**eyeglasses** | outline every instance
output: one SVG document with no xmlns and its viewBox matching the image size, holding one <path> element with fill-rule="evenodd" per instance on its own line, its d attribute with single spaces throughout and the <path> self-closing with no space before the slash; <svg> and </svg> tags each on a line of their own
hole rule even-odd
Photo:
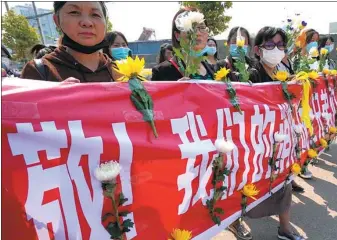
<svg viewBox="0 0 337 240">
<path fill-rule="evenodd" d="M 209 33 L 209 28 L 205 26 L 197 26 L 196 29 L 201 33 Z"/>
<path fill-rule="evenodd" d="M 285 43 L 281 41 L 277 43 L 275 43 L 271 41 L 272 42 L 267 42 L 260 47 L 262 47 L 266 49 L 267 50 L 272 50 L 277 46 L 278 49 L 280 50 L 284 50 L 286 49 L 286 45 Z"/>
</svg>

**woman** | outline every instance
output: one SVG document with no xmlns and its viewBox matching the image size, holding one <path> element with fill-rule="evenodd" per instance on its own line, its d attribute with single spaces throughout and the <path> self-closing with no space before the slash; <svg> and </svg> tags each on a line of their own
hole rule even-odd
<svg viewBox="0 0 337 240">
<path fill-rule="evenodd" d="M 258 33 L 255 39 L 254 48 L 255 55 L 259 62 L 259 76 L 260 82 L 271 82 L 274 78 L 274 74 L 277 70 L 277 65 L 280 64 L 285 55 L 287 39 L 286 34 L 281 28 L 267 27 L 263 27 Z M 291 186 L 288 184 L 285 189 L 281 189 L 265 201 L 247 213 L 247 216 L 251 218 L 259 218 L 274 215 L 279 215 L 280 226 L 278 232 L 279 239 L 302 240 L 302 237 L 292 233 L 290 222 L 290 210 L 292 193 L 291 192 Z"/>
<path fill-rule="evenodd" d="M 36 44 L 36 45 L 32 47 L 31 52 L 31 53 L 34 57 L 36 59 L 40 59 L 47 54 L 51 53 L 57 48 L 54 46 L 46 46 L 42 44 Z"/>
<path fill-rule="evenodd" d="M 320 38 L 318 46 L 319 53 L 322 48 L 324 48 L 328 50 L 328 52 L 325 66 L 323 67 L 328 69 L 330 70 L 335 69 L 336 69 L 336 64 L 334 60 L 330 58 L 330 54 L 334 49 L 334 41 L 332 37 L 330 36 L 328 36 Z"/>
<path fill-rule="evenodd" d="M 246 55 L 245 58 L 247 65 L 247 69 L 250 75 L 250 81 L 255 82 L 257 77 L 256 62 L 255 60 L 249 57 L 249 54 L 251 46 L 252 45 L 250 35 L 248 31 L 245 28 L 239 27 L 235 27 L 230 30 L 227 40 L 228 38 L 229 50 L 229 56 L 225 57 L 227 58 L 219 61 L 216 66 L 216 70 L 218 70 L 224 67 L 231 70 L 228 76 L 230 80 L 235 82 L 239 81 L 238 72 L 235 66 L 236 59 L 238 58 L 239 54 L 237 51 L 237 47 L 236 43 L 238 30 L 240 28 L 240 32 L 242 37 L 244 37 L 245 41 L 245 43 L 243 47 L 243 49 Z"/>
<path fill-rule="evenodd" d="M 128 56 L 132 56 L 132 52 L 131 51 L 128 47 L 128 42 L 126 38 L 122 33 L 117 31 L 115 31 L 107 33 L 106 38 L 107 42 L 109 43 L 109 47 L 103 48 L 103 52 L 109 56 L 113 61 L 118 60 L 126 59 Z"/>
<path fill-rule="evenodd" d="M 168 43 L 165 43 L 161 45 L 160 50 L 158 61 L 158 65 L 159 64 L 165 61 L 169 61 L 173 56 L 173 49 L 172 45 Z"/>
<path fill-rule="evenodd" d="M 75 78 L 79 82 L 109 82 L 118 79 L 119 75 L 113 70 L 111 60 L 104 54 L 100 50 L 109 44 L 104 40 L 106 32 L 106 20 L 107 14 L 104 2 L 54 2 L 54 20 L 56 25 L 62 31 L 63 35 L 61 41 L 62 45 L 57 48 L 51 53 L 46 55 L 39 61 L 30 61 L 24 68 L 21 75 L 22 78 L 31 79 L 53 81 L 62 81 Z"/>
<path fill-rule="evenodd" d="M 203 61 L 200 63 L 198 73 L 188 78 L 184 77 L 183 71 L 182 70 L 186 68 L 185 63 L 174 57 L 173 58 L 160 64 L 156 66 L 152 69 L 152 81 L 168 81 L 187 80 L 190 78 L 194 79 L 207 80 L 213 80 L 214 76 L 214 72 L 211 65 Z M 206 53 L 207 49 L 207 42 L 209 31 L 206 21 L 197 25 L 197 34 L 196 45 L 194 51 L 198 52 L 201 56 Z M 198 9 L 194 8 L 184 8 L 179 10 L 176 14 L 173 19 L 172 28 L 172 45 L 176 48 L 180 48 L 180 38 L 186 38 L 186 34 L 184 32 L 180 32 L 177 27 L 175 21 L 178 16 L 188 11 L 198 12 Z"/>
<path fill-rule="evenodd" d="M 217 44 L 216 40 L 213 38 L 208 38 L 207 44 L 208 48 L 207 55 L 207 62 L 213 65 L 215 65 L 216 64 L 218 59 Z"/>
</svg>

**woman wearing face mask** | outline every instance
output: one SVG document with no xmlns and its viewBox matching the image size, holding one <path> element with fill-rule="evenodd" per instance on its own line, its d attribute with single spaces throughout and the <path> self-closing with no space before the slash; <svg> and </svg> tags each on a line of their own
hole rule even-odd
<svg viewBox="0 0 337 240">
<path fill-rule="evenodd" d="M 118 60 L 126 59 L 129 55 L 131 58 L 132 54 L 131 49 L 128 48 L 128 43 L 125 37 L 122 33 L 117 31 L 115 31 L 107 33 L 106 38 L 105 38 L 109 44 L 109 47 L 103 49 L 103 52 L 109 56 L 113 61 Z"/>
<path fill-rule="evenodd" d="M 105 39 L 106 29 L 106 18 L 107 14 L 104 2 L 54 2 L 54 20 L 57 26 L 62 32 L 61 45 L 51 53 L 46 55 L 39 61 L 34 60 L 30 62 L 24 67 L 21 77 L 31 79 L 53 81 L 62 81 L 76 78 L 78 82 L 109 82 L 119 78 L 119 74 L 113 70 L 111 60 L 104 54 L 100 50 L 108 45 Z"/>
<path fill-rule="evenodd" d="M 208 48 L 207 53 L 207 62 L 211 64 L 211 65 L 215 65 L 216 64 L 218 60 L 217 43 L 215 39 L 213 38 L 208 38 L 207 44 Z"/>
<path fill-rule="evenodd" d="M 310 68 L 311 70 L 315 70 L 317 71 L 319 67 L 319 63 L 318 60 L 319 56 L 312 56 L 311 52 L 312 53 L 314 49 L 318 50 L 319 33 L 315 30 L 313 29 L 309 29 L 305 31 L 304 30 L 303 34 L 305 38 L 304 41 L 304 47 L 303 45 L 301 54 L 304 56 L 309 56 L 317 60 L 314 63 L 310 64 Z"/>
<path fill-rule="evenodd" d="M 236 60 L 239 56 L 237 51 L 237 47 L 236 42 L 238 30 L 240 29 L 241 36 L 244 37 L 245 41 L 245 45 L 243 46 L 246 56 L 247 69 L 250 74 L 250 81 L 255 82 L 255 80 L 257 76 L 256 64 L 257 64 L 255 60 L 249 57 L 250 48 L 252 43 L 251 42 L 250 34 L 249 33 L 245 28 L 241 27 L 235 27 L 230 30 L 227 40 L 228 38 L 229 50 L 229 56 L 226 57 L 226 59 L 218 61 L 217 65 L 216 66 L 216 70 L 218 70 L 224 67 L 231 70 L 228 76 L 230 80 L 235 82 L 239 81 L 238 74 L 237 70 L 234 65 Z"/>
<path fill-rule="evenodd" d="M 190 79 L 185 77 L 181 69 L 185 69 L 185 63 L 173 56 L 169 61 L 165 61 L 152 69 L 152 81 L 168 81 L 187 80 Z M 207 42 L 209 30 L 206 21 L 197 26 L 197 43 L 194 50 L 197 56 L 203 56 L 208 51 Z M 176 26 L 175 21 L 180 14 L 183 14 L 187 11 L 191 11 L 198 12 L 198 9 L 194 8 L 184 8 L 179 10 L 176 14 L 173 19 L 172 28 L 172 45 L 176 48 L 180 48 L 179 38 L 185 38 L 186 34 L 184 32 L 180 32 Z M 199 66 L 199 70 L 197 74 L 189 77 L 193 79 L 208 80 L 213 80 L 214 71 L 211 65 L 204 61 L 203 60 Z"/>
<path fill-rule="evenodd" d="M 328 50 L 328 53 L 326 57 L 326 63 L 324 67 L 325 68 L 330 70 L 335 69 L 336 69 L 336 62 L 332 59 L 330 58 L 330 54 L 335 48 L 334 41 L 332 37 L 331 36 L 328 36 L 320 38 L 319 42 L 318 51 L 319 49 L 319 53 L 321 49 L 324 48 Z"/>
</svg>

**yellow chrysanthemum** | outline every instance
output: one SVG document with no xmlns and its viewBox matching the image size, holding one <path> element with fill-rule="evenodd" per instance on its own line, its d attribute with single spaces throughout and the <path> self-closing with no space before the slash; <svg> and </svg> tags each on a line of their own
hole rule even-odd
<svg viewBox="0 0 337 240">
<path fill-rule="evenodd" d="M 330 127 L 329 129 L 329 133 L 332 134 L 336 134 L 337 130 L 336 127 Z"/>
<path fill-rule="evenodd" d="M 299 24 L 298 27 L 298 29 L 302 30 L 303 28 L 304 30 L 304 26 L 301 24 Z"/>
<path fill-rule="evenodd" d="M 323 68 L 323 74 L 325 75 L 329 75 L 330 74 L 330 70 L 325 68 L 324 70 Z"/>
<path fill-rule="evenodd" d="M 308 73 L 309 78 L 314 79 L 312 80 L 316 80 L 319 76 L 319 75 L 316 71 L 312 71 Z"/>
<path fill-rule="evenodd" d="M 310 56 L 314 58 L 319 56 L 319 53 L 317 49 L 312 49 L 314 50 L 310 50 L 309 55 L 310 53 Z"/>
<path fill-rule="evenodd" d="M 328 50 L 324 48 L 321 48 L 320 53 L 322 55 L 326 55 L 328 52 Z"/>
<path fill-rule="evenodd" d="M 275 79 L 277 79 L 279 81 L 286 81 L 288 78 L 288 72 L 286 71 L 278 71 L 275 75 Z"/>
<path fill-rule="evenodd" d="M 146 78 L 152 75 L 152 70 L 150 69 L 143 69 L 140 74 L 141 76 Z"/>
<path fill-rule="evenodd" d="M 296 41 L 295 46 L 299 48 L 301 48 L 301 42 L 300 41 Z"/>
<path fill-rule="evenodd" d="M 332 70 L 331 69 L 330 74 L 336 76 L 337 74 L 337 70 Z"/>
<path fill-rule="evenodd" d="M 291 168 L 291 171 L 292 173 L 297 175 L 300 174 L 301 170 L 301 166 L 297 163 L 294 163 Z"/>
<path fill-rule="evenodd" d="M 318 141 L 320 141 L 320 145 L 324 148 L 326 148 L 328 145 L 327 141 L 323 138 L 322 138 Z"/>
<path fill-rule="evenodd" d="M 259 191 L 254 184 L 250 183 L 251 184 L 246 184 L 243 188 L 241 192 L 241 193 L 247 197 L 249 197 L 255 200 L 257 199 L 253 197 L 259 194 Z"/>
<path fill-rule="evenodd" d="M 220 70 L 215 73 L 215 79 L 216 81 L 220 81 L 225 80 L 225 79 L 230 71 L 230 69 L 222 68 Z"/>
<path fill-rule="evenodd" d="M 236 44 L 238 47 L 243 47 L 245 44 L 245 40 L 243 39 L 237 39 Z"/>
<path fill-rule="evenodd" d="M 192 237 L 192 233 L 191 231 L 176 229 L 175 228 L 171 234 L 172 239 L 170 238 L 169 240 L 190 240 Z"/>
<path fill-rule="evenodd" d="M 308 157 L 312 159 L 319 157 L 318 156 L 317 152 L 313 149 L 309 149 L 308 152 Z"/>
<path fill-rule="evenodd" d="M 135 59 L 130 58 L 132 57 L 127 57 L 127 59 L 125 60 L 116 61 L 117 68 L 114 69 L 119 73 L 123 75 L 124 76 L 120 78 L 116 81 L 124 81 L 122 82 L 128 81 L 133 78 L 137 77 L 144 81 L 147 79 L 142 78 L 140 75 L 143 70 L 145 65 L 145 61 L 144 58 L 140 59 L 139 58 L 137 55 Z"/>
</svg>

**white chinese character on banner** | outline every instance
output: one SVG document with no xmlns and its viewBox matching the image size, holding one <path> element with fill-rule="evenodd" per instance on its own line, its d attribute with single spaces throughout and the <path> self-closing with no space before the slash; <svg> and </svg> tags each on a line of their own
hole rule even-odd
<svg viewBox="0 0 337 240">
<path fill-rule="evenodd" d="M 211 192 L 209 195 L 206 190 L 206 186 L 212 174 L 212 160 L 209 164 L 210 157 L 209 154 L 216 150 L 213 143 L 210 139 L 200 140 L 197 128 L 198 126 L 201 136 L 205 137 L 207 134 L 204 124 L 200 115 L 195 116 L 193 112 L 188 112 L 187 115 L 181 118 L 171 120 L 172 127 L 172 131 L 174 134 L 178 134 L 182 142 L 179 146 L 181 153 L 181 159 L 188 159 L 185 173 L 178 176 L 177 182 L 179 191 L 183 190 L 185 191 L 183 200 L 178 209 L 178 214 L 180 215 L 184 213 L 189 209 L 191 202 L 193 193 L 192 192 L 192 181 L 199 176 L 199 186 L 197 192 L 194 196 L 192 204 L 193 206 L 200 198 L 205 206 L 206 200 L 210 198 Z M 202 161 L 200 166 L 195 166 L 196 157 L 200 155 L 202 156 Z M 189 130 L 193 139 L 191 142 L 186 135 Z"/>
</svg>

